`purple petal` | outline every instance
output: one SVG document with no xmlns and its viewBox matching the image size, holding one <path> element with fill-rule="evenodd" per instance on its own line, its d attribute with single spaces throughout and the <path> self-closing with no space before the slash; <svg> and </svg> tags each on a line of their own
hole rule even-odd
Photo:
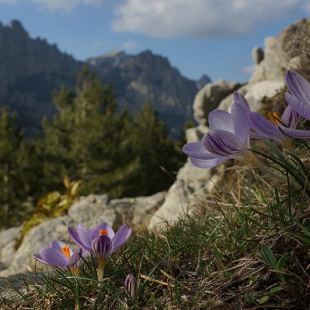
<svg viewBox="0 0 310 310">
<path fill-rule="evenodd" d="M 239 103 L 234 103 L 232 107 L 232 119 L 234 127 L 234 132 L 237 137 L 243 142 L 247 142 L 249 139 L 250 125 L 248 115 L 250 111 L 247 107 Z"/>
<path fill-rule="evenodd" d="M 288 103 L 294 110 L 305 118 L 309 120 L 310 120 L 310 103 L 308 103 L 308 104 L 303 101 L 302 101 L 288 93 L 285 93 L 285 96 L 286 100 Z"/>
<path fill-rule="evenodd" d="M 310 85 L 306 79 L 296 72 L 288 70 L 286 73 L 286 79 L 287 85 L 291 93 L 294 97 L 300 101 L 302 101 L 308 105 L 308 109 L 310 109 Z"/>
<path fill-rule="evenodd" d="M 198 159 L 210 160 L 211 159 L 216 159 L 219 157 L 218 156 L 209 152 L 205 147 L 202 142 L 191 142 L 184 145 L 184 146 L 182 150 L 184 153 L 190 157 L 192 157 Z"/>
<path fill-rule="evenodd" d="M 113 238 L 112 241 L 114 245 L 113 252 L 120 248 L 123 244 L 127 241 L 131 234 L 131 229 L 128 229 L 127 225 L 123 225 L 118 231 Z"/>
<path fill-rule="evenodd" d="M 244 96 L 240 93 L 236 91 L 234 93 L 234 102 L 237 103 L 238 103 L 244 106 L 250 110 L 250 107 Z"/>
<path fill-rule="evenodd" d="M 79 225 L 76 232 L 73 228 L 69 227 L 68 230 L 69 234 L 76 244 L 90 252 L 91 250 L 91 241 L 92 241 L 89 235 L 90 235 L 90 232 L 86 231 L 82 225 Z"/>
<path fill-rule="evenodd" d="M 289 137 L 292 138 L 302 139 L 305 138 L 310 138 L 310 131 L 308 130 L 301 130 L 289 128 L 283 127 L 285 126 L 280 126 L 279 129 L 284 135 Z"/>
<path fill-rule="evenodd" d="M 252 131 L 251 130 L 249 135 L 251 140 L 261 140 L 266 139 L 266 136 L 264 136 Z"/>
<path fill-rule="evenodd" d="M 84 248 L 79 248 L 77 251 L 73 252 L 73 253 L 67 263 L 67 266 L 72 267 L 76 266 L 79 263 L 83 256 L 85 256 L 85 252 L 86 253 L 88 252 L 83 249 Z"/>
<path fill-rule="evenodd" d="M 252 128 L 254 129 L 256 133 L 269 139 L 272 139 L 280 143 L 281 143 L 287 138 L 283 137 L 283 133 L 279 131 L 279 126 L 263 117 L 263 116 L 255 112 L 250 112 L 249 115 L 250 120 Z"/>
<path fill-rule="evenodd" d="M 62 268 L 66 267 L 68 260 L 68 259 L 65 255 L 61 253 L 56 250 L 49 248 L 45 248 L 40 251 L 40 253 L 41 259 L 47 264 L 53 266 Z"/>
<path fill-rule="evenodd" d="M 33 257 L 40 262 L 44 264 L 49 265 L 46 261 L 43 260 L 40 254 L 32 254 Z"/>
<path fill-rule="evenodd" d="M 50 242 L 49 247 L 59 252 L 63 253 L 62 251 L 62 247 L 63 249 L 66 245 L 66 244 L 60 241 L 55 241 L 57 240 Z M 70 250 L 72 253 L 71 249 Z"/>
<path fill-rule="evenodd" d="M 220 129 L 228 131 L 233 132 L 233 126 L 231 114 L 227 112 L 222 110 L 216 109 L 209 113 L 208 119 L 209 123 L 209 126 L 211 130 Z"/>
<path fill-rule="evenodd" d="M 113 243 L 111 239 L 107 236 L 105 235 L 101 235 L 92 241 L 92 253 L 93 253 L 101 257 L 104 257 L 110 254 L 113 250 Z"/>
<path fill-rule="evenodd" d="M 211 153 L 216 154 L 220 156 L 227 156 L 236 154 L 238 158 L 244 151 L 245 151 L 246 147 L 240 139 L 234 134 L 230 132 L 221 130 L 213 130 L 208 133 L 204 142 L 205 146 Z"/>
<path fill-rule="evenodd" d="M 134 299 L 135 299 L 136 293 L 136 279 L 132 274 L 128 274 L 125 280 L 125 286 L 128 291 L 129 292 L 131 297 Z"/>
<path fill-rule="evenodd" d="M 283 123 L 286 127 L 291 128 L 296 128 L 300 120 L 300 116 L 289 104 L 286 109 L 284 111 L 281 118 L 281 123 Z"/>
<path fill-rule="evenodd" d="M 228 159 L 227 157 L 223 156 L 218 156 L 218 159 L 204 160 L 193 158 L 191 156 L 190 160 L 193 165 L 199 168 L 205 169 L 212 168 L 216 166 L 222 162 Z"/>
<path fill-rule="evenodd" d="M 112 239 L 113 238 L 115 234 L 114 231 L 110 225 L 106 222 L 102 222 L 93 229 L 92 236 L 93 239 L 97 238 L 100 234 L 100 230 L 106 230 L 108 233 L 108 237 Z"/>
</svg>

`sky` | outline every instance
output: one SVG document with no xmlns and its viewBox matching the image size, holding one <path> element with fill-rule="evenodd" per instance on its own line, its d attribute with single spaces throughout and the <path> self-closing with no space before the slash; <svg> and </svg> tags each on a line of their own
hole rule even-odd
<svg viewBox="0 0 310 310">
<path fill-rule="evenodd" d="M 56 43 L 60 51 L 68 53 L 78 60 L 83 60 L 115 50 L 122 50 L 129 54 L 136 54 L 148 49 L 154 53 L 168 58 L 172 66 L 177 67 L 183 76 L 197 81 L 203 74 L 207 74 L 213 81 L 220 79 L 243 82 L 249 79 L 253 70 L 252 49 L 256 46 L 264 47 L 264 39 L 269 36 L 277 36 L 282 29 L 301 18 L 307 18 L 310 14 L 310 0 L 0 0 L 0 22 L 6 26 L 13 20 L 19 20 L 32 38 L 44 38 L 51 44 Z"/>
</svg>

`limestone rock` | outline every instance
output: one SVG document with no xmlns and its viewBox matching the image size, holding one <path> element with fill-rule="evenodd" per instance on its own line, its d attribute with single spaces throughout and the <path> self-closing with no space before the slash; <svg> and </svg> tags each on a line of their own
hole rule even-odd
<svg viewBox="0 0 310 310">
<path fill-rule="evenodd" d="M 201 125 L 197 126 L 199 127 L 195 127 L 187 129 L 185 133 L 186 135 L 186 141 L 189 142 L 196 142 L 200 141 L 205 134 L 209 131 L 209 128 L 205 126 Z"/>
<path fill-rule="evenodd" d="M 272 81 L 262 81 L 255 84 L 249 87 L 248 86 L 248 91 L 245 97 L 247 100 L 250 106 L 252 111 L 258 112 L 262 107 L 262 100 L 265 96 L 270 98 L 277 94 L 280 90 L 284 88 L 285 84 L 283 80 L 274 80 Z"/>
<path fill-rule="evenodd" d="M 211 111 L 218 107 L 220 101 L 239 88 L 242 84 L 235 82 L 228 82 L 223 80 L 219 80 L 213 83 L 209 83 L 198 92 L 194 100 L 193 108 L 194 110 L 194 117 L 199 124 L 206 126 L 208 126 L 208 116 Z"/>
<path fill-rule="evenodd" d="M 255 64 L 259 64 L 264 58 L 264 52 L 262 48 L 258 47 L 254 47 L 252 51 L 252 57 Z"/>
<path fill-rule="evenodd" d="M 264 59 L 257 64 L 254 71 L 252 76 L 249 82 L 252 85 L 264 80 L 283 80 L 284 78 L 283 64 L 280 57 L 281 53 L 281 45 L 277 37 L 266 37 L 265 42 Z"/>
<path fill-rule="evenodd" d="M 217 108 L 223 110 L 224 110 L 230 113 L 231 111 L 231 107 L 233 103 L 234 99 L 234 94 L 232 93 L 222 100 Z M 244 97 L 248 90 L 248 84 L 246 84 L 242 86 L 236 90 L 243 95 L 244 95 Z"/>
<path fill-rule="evenodd" d="M 44 222 L 30 230 L 23 240 L 20 246 L 16 251 L 13 246 L 15 240 L 18 236 L 21 227 L 8 229 L 0 233 L 0 262 L 2 263 L 0 270 L 0 276 L 4 276 L 31 271 L 35 269 L 35 262 L 31 253 L 39 253 L 40 249 L 48 246 L 52 240 L 60 240 L 76 249 L 76 246 L 69 237 L 68 230 L 68 226 L 75 227 L 81 223 L 88 229 L 92 228 L 103 221 L 107 222 L 116 230 L 125 223 L 133 227 L 138 226 L 140 227 L 148 225 L 149 220 L 163 202 L 166 194 L 165 192 L 161 192 L 148 197 L 144 197 L 115 199 L 110 200 L 107 195 L 90 195 L 82 198 L 70 207 L 67 215 Z M 51 269 L 39 263 L 36 266 L 37 271 Z"/>
</svg>

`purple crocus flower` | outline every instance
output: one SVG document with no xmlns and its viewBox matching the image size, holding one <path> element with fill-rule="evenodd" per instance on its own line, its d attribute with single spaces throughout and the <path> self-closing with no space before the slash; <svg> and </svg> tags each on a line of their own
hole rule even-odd
<svg viewBox="0 0 310 310">
<path fill-rule="evenodd" d="M 310 85 L 308 81 L 296 72 L 288 70 L 286 73 L 286 82 L 289 90 L 292 94 L 286 93 L 285 95 L 286 99 L 290 106 L 302 116 L 310 121 Z"/>
<path fill-rule="evenodd" d="M 125 286 L 129 295 L 130 295 L 132 299 L 135 299 L 136 295 L 136 291 L 137 283 L 136 279 L 132 274 L 128 274 L 126 277 L 125 282 Z"/>
<path fill-rule="evenodd" d="M 117 250 L 127 241 L 131 234 L 131 229 L 129 229 L 127 225 L 123 225 L 116 234 L 111 226 L 107 222 L 102 222 L 93 229 L 88 231 L 84 228 L 82 224 L 79 224 L 75 232 L 75 230 L 69 226 L 68 231 L 73 240 L 81 247 L 93 254 L 98 260 L 98 279 L 102 281 L 103 277 L 104 269 L 108 256 Z"/>
<path fill-rule="evenodd" d="M 261 115 L 255 112 L 249 112 L 249 118 L 251 123 L 251 127 L 257 134 L 257 136 L 261 136 L 261 138 L 266 138 L 271 139 L 280 143 L 287 149 L 294 154 L 294 149 L 292 145 L 292 138 L 304 139 L 305 138 L 310 138 L 310 131 L 295 129 L 300 119 L 300 115 L 289 105 L 288 105 L 283 114 L 281 119 L 277 113 L 269 114 L 270 121 L 268 120 Z"/>
<path fill-rule="evenodd" d="M 77 266 L 83 256 L 87 255 L 87 251 L 81 248 L 73 252 L 67 245 L 60 241 L 52 241 L 49 245 L 49 247 L 41 249 L 39 254 L 34 254 L 32 255 L 35 259 L 44 264 L 65 269 L 70 269 L 72 272 L 77 273 Z"/>
<path fill-rule="evenodd" d="M 250 162 L 254 155 L 249 149 L 250 145 L 250 124 L 248 118 L 249 107 L 243 102 L 235 101 L 233 105 L 231 114 L 222 110 L 215 110 L 209 113 L 209 121 L 210 131 L 206 134 L 204 136 L 200 142 L 195 142 L 187 143 L 183 148 L 183 152 L 190 157 L 191 162 L 197 167 L 202 168 L 211 168 L 228 159 L 237 159 L 241 158 Z"/>
</svg>

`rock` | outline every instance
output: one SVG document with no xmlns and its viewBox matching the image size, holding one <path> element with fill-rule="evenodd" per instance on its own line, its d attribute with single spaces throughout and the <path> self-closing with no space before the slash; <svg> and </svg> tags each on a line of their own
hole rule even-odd
<svg viewBox="0 0 310 310">
<path fill-rule="evenodd" d="M 196 82 L 196 86 L 198 90 L 202 89 L 205 85 L 212 82 L 210 78 L 206 75 L 202 75 L 200 79 Z"/>
<path fill-rule="evenodd" d="M 110 200 L 108 195 L 90 195 L 82 198 L 70 207 L 67 215 L 44 222 L 30 230 L 23 240 L 20 246 L 16 251 L 13 246 L 16 238 L 18 237 L 21 227 L 8 229 L 0 233 L 0 245 L 1 250 L 0 254 L 1 261 L 0 276 L 6 276 L 18 273 L 33 271 L 35 267 L 35 261 L 32 256 L 32 253 L 39 253 L 40 249 L 47 247 L 52 240 L 60 240 L 76 249 L 76 245 L 71 240 L 68 233 L 68 226 L 76 228 L 81 222 L 87 229 L 91 229 L 103 221 L 107 222 L 116 230 L 125 223 L 133 227 L 143 227 L 147 226 L 150 218 L 163 202 L 166 194 L 165 192 L 161 192 L 148 197 L 127 198 Z M 36 270 L 46 270 L 51 268 L 39 263 L 36 266 Z"/>
<path fill-rule="evenodd" d="M 262 48 L 258 47 L 254 47 L 252 51 L 252 57 L 255 64 L 259 64 L 264 58 L 264 52 Z"/>
<path fill-rule="evenodd" d="M 12 257 L 15 253 L 16 250 L 15 250 L 14 246 L 16 238 L 19 236 L 19 233 L 22 227 L 23 226 L 18 226 L 20 227 L 13 227 L 6 230 L 0 232 L 0 261 L 1 265 L 0 266 L 0 270 L 6 269 L 10 264 L 12 259 Z"/>
<path fill-rule="evenodd" d="M 206 134 L 209 130 L 209 128 L 205 126 L 201 125 L 197 126 L 199 127 L 195 127 L 187 129 L 185 133 L 186 135 L 186 141 L 189 142 L 197 142 L 201 140 L 205 133 Z"/>
<path fill-rule="evenodd" d="M 148 197 L 143 197 L 137 198 L 133 206 L 132 212 L 133 216 L 132 222 L 133 226 L 133 227 L 142 226 L 147 227 L 147 224 L 153 216 L 153 215 L 162 205 L 164 201 L 166 196 L 166 192 L 161 192 Z"/>
<path fill-rule="evenodd" d="M 207 194 L 211 192 L 214 186 L 219 179 L 219 174 L 215 173 L 222 168 L 212 169 L 200 169 L 192 165 L 189 159 L 188 159 L 185 165 L 178 171 L 176 182 L 170 187 L 163 205 L 158 209 L 150 220 L 148 229 L 155 229 L 159 230 L 167 224 L 171 225 L 179 219 L 179 218 L 196 210 L 197 204 L 195 204 L 199 198 L 203 199 Z"/>
<path fill-rule="evenodd" d="M 248 84 L 252 85 L 265 80 L 284 80 L 284 72 L 288 69 L 306 72 L 310 70 L 309 61 L 309 55 L 308 50 L 309 40 L 305 39 L 309 29 L 309 24 L 310 18 L 307 19 L 302 19 L 295 22 L 295 23 L 284 28 L 277 37 L 267 37 L 265 40 L 265 47 L 262 60 L 261 50 L 260 52 L 258 48 L 253 49 L 253 58 L 256 64 L 255 70 Z"/>
<path fill-rule="evenodd" d="M 284 80 L 284 76 L 283 65 L 281 58 L 281 45 L 277 37 L 268 37 L 265 39 L 265 43 L 264 58 L 256 66 L 252 76 L 249 82 L 250 86 L 264 80 Z"/>
<path fill-rule="evenodd" d="M 195 97 L 193 106 L 194 112 L 194 117 L 197 122 L 201 125 L 208 126 L 208 116 L 211 111 L 218 107 L 220 101 L 239 88 L 242 84 L 235 82 L 228 82 L 223 80 L 219 80 L 216 82 L 208 84 L 199 91 Z"/>
<path fill-rule="evenodd" d="M 252 111 L 259 112 L 259 111 L 262 107 L 262 100 L 265 96 L 270 98 L 277 94 L 279 91 L 285 87 L 285 84 L 283 80 L 278 81 L 274 80 L 272 81 L 262 81 L 248 87 L 248 91 L 245 97 L 247 100 L 250 106 Z"/>
<path fill-rule="evenodd" d="M 223 110 L 228 111 L 226 112 L 231 112 L 231 107 L 233 103 L 234 99 L 234 94 L 232 93 L 222 100 L 217 108 Z M 244 95 L 244 97 L 247 92 L 248 88 L 248 84 L 246 84 L 242 86 L 236 90 L 243 95 Z"/>
</svg>

